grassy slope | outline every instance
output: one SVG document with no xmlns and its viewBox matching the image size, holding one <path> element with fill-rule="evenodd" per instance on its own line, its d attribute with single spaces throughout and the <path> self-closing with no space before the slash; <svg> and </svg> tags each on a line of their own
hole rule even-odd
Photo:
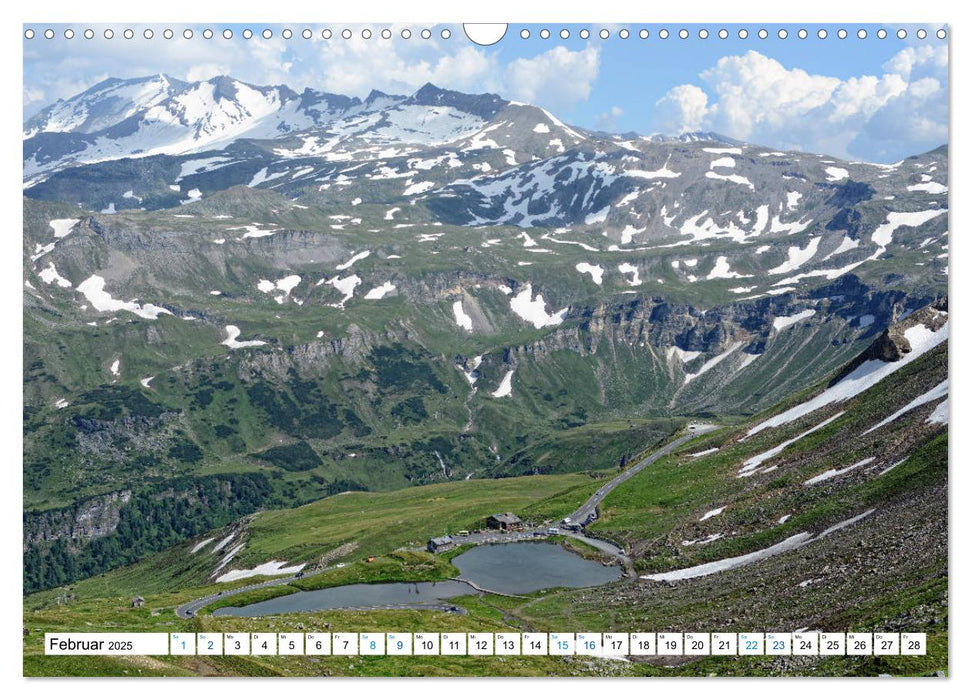
<svg viewBox="0 0 971 700">
<path fill-rule="evenodd" d="M 173 621 L 173 606 L 213 588 L 149 595 L 146 610 L 130 610 L 124 597 L 99 597 L 93 580 L 74 587 L 80 599 L 65 606 L 53 606 L 49 593 L 29 597 L 26 625 L 44 630 L 77 629 L 86 624 L 121 629 L 289 631 L 302 624 L 306 630 L 496 630 L 511 624 L 517 629 L 559 630 L 620 629 L 721 629 L 793 627 L 818 614 L 821 628 L 926 630 L 929 634 L 930 654 L 926 657 L 811 659 L 701 659 L 668 667 L 651 664 L 586 668 L 581 671 L 617 675 L 835 675 L 918 674 L 947 667 L 946 579 L 940 575 L 940 553 L 920 545 L 920 532 L 912 536 L 918 547 L 913 553 L 902 550 L 893 526 L 905 512 L 931 533 L 947 515 L 937 504 L 946 474 L 946 433 L 927 439 L 907 461 L 881 477 L 841 485 L 831 507 L 806 510 L 822 522 L 869 504 L 883 503 L 875 531 L 855 529 L 832 536 L 793 557 L 780 557 L 769 566 L 751 567 L 681 586 L 654 586 L 646 598 L 630 583 L 581 593 L 566 591 L 524 601 L 493 596 L 457 600 L 469 613 L 464 617 L 426 611 L 327 612 L 251 620 L 203 617 L 192 621 Z M 107 660 L 89 666 L 40 656 L 37 635 L 26 642 L 25 673 L 167 674 L 294 675 L 338 674 L 343 675 L 540 675 L 577 673 L 576 661 L 518 658 L 476 666 L 466 658 L 409 663 L 389 658 L 373 660 L 258 658 L 195 661 L 180 658 Z M 346 494 L 303 508 L 274 514 L 250 535 L 262 557 L 282 549 L 311 551 L 318 539 L 305 536 L 315 526 L 317 533 L 341 532 L 340 521 L 368 507 L 370 522 L 381 524 L 371 541 L 395 544 L 386 531 L 398 525 L 399 517 L 424 507 L 430 513 L 442 512 L 453 528 L 475 521 L 462 519 L 479 495 L 456 499 L 451 493 L 478 486 L 475 482 L 408 490 L 399 494 Z M 423 578 L 418 568 L 433 576 L 447 575 L 449 568 L 395 557 L 378 557 L 374 569 L 361 562 L 295 583 L 302 589 L 353 582 Z M 539 477 L 493 482 L 494 486 L 515 485 L 538 500 L 518 512 L 542 515 L 570 507 L 593 487 L 580 474 L 567 477 Z M 793 583 L 823 570 L 825 565 L 855 559 L 835 552 L 855 547 L 860 536 L 875 550 L 866 554 L 882 575 L 834 573 L 829 583 L 804 590 Z M 901 404 L 908 393 L 889 392 L 852 407 L 861 424 L 869 425 Z M 657 478 L 674 465 L 662 461 L 631 481 L 629 489 L 646 496 L 646 483 L 661 493 L 674 485 Z M 942 367 L 943 353 L 936 353 L 900 372 L 898 387 Z M 686 445 L 673 460 L 700 463 L 705 459 L 685 459 L 685 454 L 725 440 L 727 430 Z M 622 519 L 621 499 L 601 520 L 607 526 Z M 654 520 L 632 505 L 631 520 L 646 523 Z M 246 595 L 231 600 L 235 605 L 265 598 L 258 591 L 251 601 Z M 743 450 L 747 456 L 764 446 L 754 442 Z M 732 459 L 719 455 L 707 461 L 724 465 Z M 782 539 L 782 528 L 773 529 L 770 540 Z M 904 572 L 891 571 L 903 561 L 910 567 Z M 919 412 L 909 422 L 920 425 L 924 414 Z M 803 520 L 800 528 L 813 527 L 812 518 Z M 761 546 L 750 536 L 745 548 Z M 286 586 L 279 593 L 294 592 L 298 587 Z M 833 584 L 842 598 L 833 600 Z M 688 485 L 704 482 L 701 474 Z"/>
<path fill-rule="evenodd" d="M 246 545 L 228 568 L 246 568 L 274 559 L 295 562 L 313 562 L 343 545 L 353 547 L 343 556 L 338 556 L 330 563 L 358 561 L 369 555 L 383 555 L 408 545 L 422 546 L 431 536 L 484 526 L 486 516 L 509 510 L 536 521 L 563 515 L 579 505 L 602 481 L 585 474 L 564 475 L 525 477 L 497 480 L 469 480 L 382 493 L 353 492 L 334 496 L 294 509 L 269 511 L 255 515 L 244 528 Z M 140 563 L 72 584 L 69 589 L 80 598 L 112 598 L 205 587 L 211 573 L 226 552 L 210 554 L 215 542 L 191 555 L 192 542 L 149 556 Z M 26 597 L 27 608 L 49 605 L 60 591 L 47 591 Z M 200 537 L 196 541 L 228 534 L 231 528 Z M 212 585 L 212 590 L 237 587 L 239 583 Z M 409 571 L 404 571 L 398 580 L 408 580 Z M 352 569 L 345 574 L 353 579 Z"/>
</svg>

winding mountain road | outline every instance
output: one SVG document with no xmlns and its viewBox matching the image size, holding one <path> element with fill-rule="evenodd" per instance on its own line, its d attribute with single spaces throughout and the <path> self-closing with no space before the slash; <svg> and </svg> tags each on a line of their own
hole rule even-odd
<svg viewBox="0 0 971 700">
<path fill-rule="evenodd" d="M 692 423 L 687 434 L 666 444 L 643 459 L 632 467 L 626 470 L 596 491 L 589 499 L 568 517 L 570 522 L 581 523 L 590 515 L 596 515 L 596 509 L 607 495 L 623 483 L 662 457 L 667 455 L 686 442 L 698 436 L 721 427 L 713 424 L 702 424 Z"/>
</svg>

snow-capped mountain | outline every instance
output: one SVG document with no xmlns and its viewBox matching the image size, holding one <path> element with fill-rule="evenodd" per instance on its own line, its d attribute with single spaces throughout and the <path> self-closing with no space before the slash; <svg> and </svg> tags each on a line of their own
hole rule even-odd
<svg viewBox="0 0 971 700">
<path fill-rule="evenodd" d="M 159 75 L 131 80 L 108 79 L 67 100 L 61 100 L 38 113 L 24 125 L 24 180 L 32 184 L 65 167 L 132 157 L 184 154 L 224 146 L 238 139 L 275 139 L 299 132 L 308 132 L 303 146 L 308 153 L 319 153 L 326 143 L 356 137 L 366 132 L 372 143 L 443 143 L 472 135 L 508 103 L 494 95 L 465 95 L 427 85 L 410 96 L 388 95 L 375 90 L 364 100 L 306 89 L 300 94 L 285 86 L 254 86 L 226 76 L 190 83 Z"/>
<path fill-rule="evenodd" d="M 25 175 L 28 197 L 74 203 L 102 212 L 187 206 L 240 186 L 269 191 L 305 206 L 342 210 L 347 203 L 383 206 L 388 213 L 408 208 L 408 218 L 464 227 L 506 226 L 547 229 L 553 237 L 569 233 L 583 250 L 618 254 L 691 248 L 698 267 L 679 263 L 673 268 L 681 281 L 742 279 L 768 274 L 774 294 L 795 283 L 833 280 L 869 262 L 887 259 L 899 245 L 926 253 L 929 241 L 947 241 L 947 157 L 940 149 L 890 166 L 841 161 L 821 155 L 769 149 L 703 131 L 674 137 L 604 134 L 571 127 L 543 109 L 487 94 L 470 95 L 426 85 L 408 97 L 374 91 L 363 100 L 307 90 L 299 94 L 283 86 L 257 87 L 224 76 L 193 84 L 157 76 L 137 80 L 108 80 L 37 115 L 25 125 Z M 946 271 L 946 253 L 922 263 Z M 745 296 L 757 286 L 747 282 L 732 289 Z"/>
</svg>

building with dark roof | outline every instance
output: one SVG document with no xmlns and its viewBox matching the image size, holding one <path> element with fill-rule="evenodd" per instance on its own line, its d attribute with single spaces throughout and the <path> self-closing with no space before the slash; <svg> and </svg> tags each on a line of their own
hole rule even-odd
<svg viewBox="0 0 971 700">
<path fill-rule="evenodd" d="M 487 520 L 487 526 L 491 529 L 496 529 L 504 531 L 522 529 L 523 524 L 519 518 L 514 514 L 510 512 L 490 515 Z"/>
<path fill-rule="evenodd" d="M 447 535 L 443 536 L 430 539 L 427 544 L 427 550 L 432 553 L 435 553 L 447 551 L 457 546 L 451 537 Z"/>
</svg>

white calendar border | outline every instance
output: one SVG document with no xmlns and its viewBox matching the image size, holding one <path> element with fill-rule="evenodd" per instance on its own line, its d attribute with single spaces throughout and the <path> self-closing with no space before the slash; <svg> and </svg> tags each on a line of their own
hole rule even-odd
<svg viewBox="0 0 971 700">
<path fill-rule="evenodd" d="M 709 0 L 635 7 L 627 1 L 587 3 L 523 3 L 519 0 L 494 0 L 474 6 L 439 0 L 428 0 L 408 6 L 387 0 L 321 6 L 304 3 L 274 6 L 272 18 L 263 6 L 243 6 L 229 0 L 210 0 L 205 3 L 171 0 L 165 3 L 141 4 L 111 0 L 81 5 L 60 0 L 50 0 L 42 4 L 15 3 L 1 46 L 7 66 L 16 66 L 21 42 L 11 37 L 11 25 L 27 21 L 118 20 L 145 22 L 174 20 L 187 21 L 284 21 L 320 17 L 332 21 L 552 21 L 588 21 L 766 22 L 902 21 L 953 20 L 951 36 L 961 37 L 951 44 L 951 124 L 968 123 L 971 86 L 963 76 L 971 75 L 971 46 L 963 49 L 964 34 L 971 37 L 971 22 L 965 24 L 963 15 L 944 17 L 941 6 L 894 0 L 852 5 L 842 0 L 817 0 L 808 4 Z M 79 679 L 23 679 L 20 634 L 20 577 L 14 572 L 1 579 L 8 605 L 4 606 L 0 652 L 5 676 L 31 694 L 49 683 L 67 693 Z M 537 684 L 524 680 L 505 681 L 500 685 L 477 682 L 410 680 L 398 686 L 406 698 L 450 698 L 460 691 L 464 700 L 492 699 L 496 692 L 535 692 Z M 10 109 L 3 116 L 6 138 L 0 141 L 8 174 L 3 194 L 7 212 L 20 210 L 21 148 L 10 136 L 21 127 L 20 109 Z M 138 692 L 139 700 L 169 700 L 174 685 L 143 680 L 135 686 L 110 679 L 83 679 L 86 697 L 109 698 Z M 7 267 L 0 279 L 16 280 L 17 294 L 0 295 L 0 310 L 19 328 L 21 263 L 20 244 L 13 235 L 5 242 L 12 249 L 0 258 Z M 19 560 L 22 540 L 21 489 L 5 489 L 4 555 Z M 968 581 L 968 559 L 954 556 L 954 543 L 969 537 L 969 509 L 950 507 L 950 583 Z M 790 679 L 785 686 L 787 700 L 818 699 L 819 693 L 862 688 L 857 679 L 833 679 L 822 684 L 811 679 Z M 950 380 L 961 387 L 951 397 L 952 425 L 969 412 L 968 369 L 955 361 L 949 371 Z M 0 404 L 5 446 L 16 451 L 22 443 L 19 401 L 9 400 Z M 971 162 L 971 140 L 961 135 L 956 140 L 951 129 L 951 182 L 963 183 L 964 161 Z M 247 678 L 221 679 L 238 700 L 265 699 L 270 685 Z M 388 679 L 330 679 L 327 692 L 360 692 L 364 687 L 388 689 Z M 971 309 L 969 275 L 951 274 L 952 308 Z M 8 362 L 0 395 L 19 398 L 23 389 L 19 361 Z M 764 680 L 744 679 L 717 686 L 717 692 L 733 696 L 765 691 Z M 971 454 L 971 437 L 962 430 L 949 435 L 953 465 Z M 948 613 L 952 630 L 968 629 L 968 606 L 952 594 Z M 885 700 L 913 700 L 913 683 L 882 683 L 880 693 Z M 583 686 L 583 693 L 629 692 L 636 686 L 595 679 Z M 949 487 L 952 506 L 959 503 L 954 494 L 968 495 L 966 470 L 951 469 Z M 969 683 L 960 678 L 932 686 L 935 694 L 944 697 L 966 695 Z M 951 340 L 954 358 L 969 348 L 963 321 L 956 324 Z M 320 692 L 319 679 L 296 679 L 287 681 L 287 692 Z M 968 244 L 952 239 L 952 270 L 968 267 L 963 250 Z M 961 657 L 967 645 L 963 634 L 949 634 L 951 662 Z M 672 689 L 675 683 L 704 683 L 708 693 L 715 689 L 711 679 L 650 679 Z M 571 692 L 566 679 L 544 679 L 544 692 Z M 210 679 L 185 679 L 177 688 L 214 690 Z M 951 231 L 964 231 L 962 206 L 950 209 Z M 15 468 L 14 481 L 22 479 L 21 470 Z"/>
</svg>

